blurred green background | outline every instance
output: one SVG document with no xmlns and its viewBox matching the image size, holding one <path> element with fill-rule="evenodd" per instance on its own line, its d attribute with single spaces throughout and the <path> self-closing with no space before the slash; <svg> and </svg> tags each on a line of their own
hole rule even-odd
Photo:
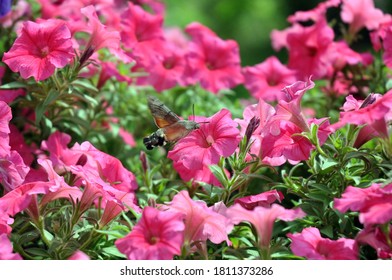
<svg viewBox="0 0 392 280">
<path fill-rule="evenodd" d="M 286 20 L 288 16 L 299 10 L 305 11 L 314 8 L 319 3 L 324 1 L 308 0 L 198 0 L 187 0 L 183 1 L 175 0 L 163 0 L 166 4 L 166 9 L 165 26 L 178 26 L 183 28 L 188 24 L 192 22 L 197 21 L 207 26 L 215 32 L 223 39 L 234 39 L 239 43 L 242 62 L 243 66 L 256 64 L 261 62 L 266 58 L 272 55 L 277 55 L 285 64 L 287 55 L 284 50 L 277 54 L 271 47 L 270 32 L 274 29 L 284 29 L 290 25 Z M 392 0 L 375 0 L 375 6 L 388 13 L 392 13 Z M 337 11 L 332 11 L 327 15 L 333 17 L 338 15 Z"/>
</svg>

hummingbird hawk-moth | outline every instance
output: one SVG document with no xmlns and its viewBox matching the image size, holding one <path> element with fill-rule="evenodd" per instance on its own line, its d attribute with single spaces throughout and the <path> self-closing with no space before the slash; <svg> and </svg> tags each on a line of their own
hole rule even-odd
<svg viewBox="0 0 392 280">
<path fill-rule="evenodd" d="M 199 123 L 193 121 L 181 120 L 180 118 L 158 99 L 152 96 L 148 96 L 148 106 L 154 119 L 155 123 L 159 128 L 158 130 L 153 133 L 149 136 L 143 139 L 144 144 L 148 150 L 152 150 L 155 146 L 162 146 L 169 142 L 175 142 L 188 135 L 192 131 L 200 127 Z"/>
</svg>

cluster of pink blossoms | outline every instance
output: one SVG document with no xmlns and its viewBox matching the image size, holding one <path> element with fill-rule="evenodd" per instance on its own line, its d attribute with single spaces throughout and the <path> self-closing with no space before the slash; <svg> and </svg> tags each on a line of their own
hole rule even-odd
<svg viewBox="0 0 392 280">
<path fill-rule="evenodd" d="M 50 202 L 59 199 L 67 199 L 78 205 L 78 211 L 76 215 L 80 217 L 91 208 L 102 208 L 103 212 L 98 221 L 98 227 L 102 228 L 119 215 L 122 211 L 126 211 L 130 208 L 137 212 L 141 211 L 137 203 L 135 193 L 137 186 L 135 175 L 123 167 L 119 160 L 98 150 L 89 142 L 77 143 L 71 148 L 67 148 L 72 138 L 68 135 L 57 131 L 51 135 L 47 140 L 43 141 L 40 148 L 31 149 L 24 141 L 17 129 L 10 133 L 9 121 L 12 117 L 10 108 L 5 102 L 0 101 L 1 146 L 0 151 L 0 179 L 5 193 L 0 199 L 0 236 L 11 234 L 14 216 L 21 212 L 25 211 L 35 223 L 39 222 L 41 214 L 40 209 Z M 33 157 L 37 157 L 38 168 L 32 165 Z M 2 237 L 2 245 L 7 251 L 7 240 Z"/>
<path fill-rule="evenodd" d="M 372 93 L 364 100 L 358 100 L 353 96 L 363 90 L 350 83 L 350 74 L 343 72 L 346 66 L 366 66 L 372 64 L 373 58 L 370 53 L 359 53 L 351 49 L 349 40 L 365 27 L 369 31 L 375 51 L 383 51 L 384 64 L 392 68 L 392 17 L 375 8 L 372 0 L 331 0 L 323 2 L 311 11 L 297 13 L 289 17 L 290 27 L 282 31 L 273 31 L 271 35 L 274 50 L 286 48 L 288 52 L 288 62 L 285 66 L 275 55 L 254 66 L 241 67 L 238 43 L 232 40 L 224 40 L 208 28 L 198 23 L 191 23 L 185 29 L 185 34 L 179 29 L 164 29 L 164 7 L 156 1 L 140 1 L 150 5 L 153 12 L 148 12 L 139 5 L 126 1 L 97 1 L 95 6 L 87 5 L 90 1 L 56 1 L 40 0 L 42 18 L 36 21 L 26 21 L 18 28 L 18 36 L 11 48 L 3 55 L 2 60 L 12 72 L 19 72 L 23 79 L 34 78 L 38 83 L 47 80 L 64 67 L 80 62 L 83 77 L 89 78 L 98 73 L 97 89 L 103 87 L 110 77 L 137 86 L 151 86 L 158 92 L 178 86 L 198 85 L 213 93 L 243 84 L 259 103 L 245 107 L 242 119 L 233 120 L 229 109 L 223 109 L 209 117 L 195 117 L 200 127 L 178 142 L 168 155 L 182 180 L 221 185 L 208 167 L 234 154 L 252 118 L 257 117 L 261 124 L 252 132 L 250 153 L 257 156 L 264 165 L 280 166 L 286 163 L 295 164 L 309 159 L 312 151 L 326 142 L 329 135 L 347 124 L 360 127 L 354 146 L 358 147 L 374 137 L 389 139 L 388 124 L 392 119 L 392 91 L 383 95 Z M 34 222 L 39 222 L 40 208 L 57 199 L 67 199 L 78 204 L 79 217 L 91 208 L 103 210 L 97 225 L 101 229 L 122 212 L 130 209 L 141 214 L 141 218 L 129 234 L 115 242 L 118 249 L 130 259 L 170 259 L 183 253 L 183 248 L 207 255 L 206 242 L 231 244 L 228 234 L 242 221 L 254 226 L 260 250 L 269 248 L 275 220 L 289 221 L 304 217 L 305 213 L 299 209 L 287 209 L 273 202 L 283 200 L 283 195 L 275 190 L 237 199 L 233 205 L 228 207 L 221 202 L 209 207 L 204 202 L 191 199 L 186 191 L 179 192 L 169 204 L 139 209 L 136 199 L 137 186 L 135 176 L 123 166 L 119 160 L 95 148 L 90 142 L 76 143 L 70 148 L 71 137 L 59 131 L 53 133 L 37 147 L 27 145 L 18 129 L 9 123 L 12 118 L 10 104 L 15 98 L 26 94 L 21 90 L 0 90 L 0 180 L 5 194 L 0 199 L 0 259 L 20 259 L 19 255 L 13 253 L 8 237 L 12 231 L 13 218 L 24 210 Z M 365 227 L 355 239 L 340 238 L 336 241 L 321 237 L 319 230 L 311 226 L 300 233 L 286 235 L 292 240 L 291 248 L 294 254 L 311 259 L 358 259 L 358 244 L 367 244 L 375 248 L 380 258 L 391 258 L 391 185 L 372 184 L 367 190 L 349 186 L 340 199 L 335 199 L 334 207 L 341 212 L 352 211 L 359 212 L 359 220 Z M 314 80 L 328 79 L 325 91 L 330 94 L 347 96 L 338 122 L 330 125 L 328 118 L 319 119 L 307 117 L 301 105 L 302 97 L 315 86 Z M 336 41 L 333 29 L 327 24 L 327 9 L 341 7 L 340 19 L 349 26 L 347 40 Z M 131 78 L 120 72 L 116 64 L 97 51 L 106 48 L 118 63 L 123 63 L 135 76 Z M 317 126 L 317 144 L 309 136 L 313 126 Z M 69 259 L 87 258 L 82 252 L 77 251 Z M 86 63 L 91 58 L 101 65 L 99 70 L 92 64 Z M 80 39 L 80 33 L 88 33 L 88 39 Z M 0 68 L 0 79 L 4 73 L 4 68 Z M 311 21 L 310 25 L 305 26 L 301 23 Z M 276 102 L 275 106 L 266 102 Z"/>
</svg>

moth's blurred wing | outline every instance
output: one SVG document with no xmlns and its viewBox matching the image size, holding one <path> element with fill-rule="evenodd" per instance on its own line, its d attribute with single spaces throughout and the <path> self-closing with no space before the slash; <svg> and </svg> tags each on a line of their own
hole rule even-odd
<svg viewBox="0 0 392 280">
<path fill-rule="evenodd" d="M 180 119 L 176 114 L 172 112 L 169 108 L 156 98 L 152 96 L 148 96 L 148 106 L 153 116 L 154 120 L 156 124 L 159 128 L 163 128 L 173 124 L 179 121 Z"/>
<path fill-rule="evenodd" d="M 165 136 L 165 140 L 169 142 L 175 142 L 188 135 L 193 130 L 198 128 L 198 124 L 194 122 L 186 121 L 181 120 L 181 121 L 175 123 L 171 125 L 164 127 L 162 130 Z"/>
</svg>

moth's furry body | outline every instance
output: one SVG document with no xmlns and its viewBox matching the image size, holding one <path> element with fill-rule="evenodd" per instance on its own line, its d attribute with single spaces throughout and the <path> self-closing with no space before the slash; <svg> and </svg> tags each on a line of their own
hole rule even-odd
<svg viewBox="0 0 392 280">
<path fill-rule="evenodd" d="M 148 150 L 150 150 L 157 146 L 162 146 L 169 142 L 175 142 L 188 135 L 192 131 L 199 128 L 201 126 L 196 122 L 192 121 L 182 120 L 165 105 L 160 101 L 157 98 L 149 96 L 148 99 L 148 106 L 154 118 L 155 123 L 160 128 L 149 136 L 143 139 L 144 144 Z"/>
</svg>

